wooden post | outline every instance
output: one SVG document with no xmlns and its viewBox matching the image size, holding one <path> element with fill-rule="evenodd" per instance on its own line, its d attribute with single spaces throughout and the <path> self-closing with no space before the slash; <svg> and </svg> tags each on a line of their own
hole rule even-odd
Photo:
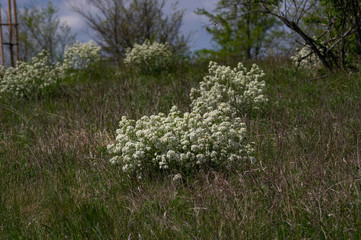
<svg viewBox="0 0 361 240">
<path fill-rule="evenodd" d="M 5 58 L 4 49 L 4 45 L 9 45 L 10 55 L 10 66 L 14 67 L 15 65 L 15 61 L 18 61 L 19 57 L 19 42 L 18 37 L 19 39 L 18 30 L 17 13 L 16 0 L 8 0 L 8 23 L 4 23 L 2 22 L 1 13 L 2 10 L 0 2 L 0 45 L 1 63 L 4 67 L 5 63 L 4 58 Z M 9 37 L 9 38 L 8 42 L 4 42 L 3 30 L 3 26 L 8 27 Z M 15 58 L 14 55 L 14 44 L 15 46 Z"/>
<path fill-rule="evenodd" d="M 9 41 L 10 57 L 10 63 L 13 68 L 14 66 L 14 60 L 13 51 L 12 38 L 13 40 L 12 33 L 12 24 L 11 7 L 11 0 L 8 0 L 8 16 L 9 32 Z"/>
<path fill-rule="evenodd" d="M 18 30 L 17 13 L 16 2 L 17 1 L 13 0 L 13 7 L 14 23 L 15 29 L 14 33 L 15 39 L 15 56 L 17 62 L 19 59 L 19 49 L 18 34 Z"/>
<path fill-rule="evenodd" d="M 0 4 L 0 46 L 1 60 L 1 64 L 3 67 L 5 63 L 4 62 L 4 54 L 3 41 L 2 22 L 1 13 L 2 9 Z"/>
</svg>

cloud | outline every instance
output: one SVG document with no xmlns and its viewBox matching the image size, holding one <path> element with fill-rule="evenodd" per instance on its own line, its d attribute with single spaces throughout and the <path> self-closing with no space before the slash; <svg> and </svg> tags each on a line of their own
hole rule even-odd
<svg viewBox="0 0 361 240">
<path fill-rule="evenodd" d="M 185 12 L 183 20 L 183 25 L 181 29 L 182 33 L 186 36 L 192 32 L 193 38 L 190 44 L 191 50 L 196 50 L 204 48 L 211 48 L 211 37 L 206 31 L 205 27 L 208 23 L 207 17 L 197 15 L 193 12 L 199 8 L 204 8 L 209 11 L 212 11 L 219 0 L 180 0 L 177 5 L 177 9 L 185 9 Z M 69 2 L 84 3 L 86 0 L 53 0 L 51 1 L 59 10 L 58 15 L 61 21 L 62 22 L 68 24 L 77 35 L 78 40 L 83 41 L 87 41 L 92 39 L 91 31 L 83 17 L 69 9 Z M 26 6 L 45 6 L 51 0 L 16 0 L 19 8 Z M 164 9 L 168 13 L 173 12 L 172 7 L 178 0 L 168 0 L 168 2 Z M 89 11 L 93 11 L 95 9 L 88 9 Z"/>
<path fill-rule="evenodd" d="M 182 31 L 185 35 L 190 32 L 193 34 L 193 40 L 191 43 L 191 50 L 198 50 L 204 48 L 212 48 L 211 43 L 211 38 L 210 34 L 206 31 L 205 27 L 209 22 L 207 17 L 200 15 L 195 14 L 195 11 L 199 8 L 203 8 L 209 11 L 213 11 L 218 0 L 200 0 L 196 1 L 192 0 L 184 0 L 179 3 L 179 8 L 184 8 L 186 11 L 183 20 L 183 24 Z"/>
<path fill-rule="evenodd" d="M 69 1 L 65 0 L 58 0 L 58 1 L 54 3 L 59 9 L 58 15 L 60 19 L 61 22 L 66 24 L 71 27 L 73 33 L 77 34 L 77 40 L 81 41 L 82 42 L 86 42 L 90 40 L 92 40 L 92 38 L 89 33 L 89 29 L 85 20 L 81 15 L 71 10 L 70 11 L 70 6 Z M 76 4 L 77 3 L 82 3 L 85 1 L 83 0 L 77 0 Z"/>
<path fill-rule="evenodd" d="M 73 15 L 63 15 L 59 17 L 61 22 L 66 24 L 72 28 L 73 30 L 77 32 L 77 31 L 81 30 L 86 27 L 86 24 L 84 20 L 81 16 Z"/>
</svg>

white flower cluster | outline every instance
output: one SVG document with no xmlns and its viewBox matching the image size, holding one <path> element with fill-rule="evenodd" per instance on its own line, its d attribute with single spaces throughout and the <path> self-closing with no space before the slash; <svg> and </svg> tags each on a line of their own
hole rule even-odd
<svg viewBox="0 0 361 240">
<path fill-rule="evenodd" d="M 92 41 L 83 44 L 78 42 L 74 43 L 71 47 L 67 47 L 64 53 L 64 59 L 62 65 L 63 69 L 82 69 L 86 68 L 90 65 L 100 60 L 100 54 L 101 48 L 98 46 Z"/>
<path fill-rule="evenodd" d="M 291 59 L 296 67 L 300 67 L 305 69 L 309 69 L 309 70 L 322 68 L 322 63 L 315 53 L 314 54 L 310 46 L 306 45 L 300 49 L 296 49 L 295 55 L 291 57 Z"/>
<path fill-rule="evenodd" d="M 0 93 L 10 94 L 16 97 L 22 97 L 26 96 L 29 97 L 38 95 L 39 92 L 48 87 L 55 84 L 58 77 L 58 73 L 56 68 L 50 66 L 49 61 L 49 56 L 47 51 L 43 50 L 37 57 L 33 57 L 31 62 L 17 62 L 16 68 L 11 67 L 6 69 L 3 66 L 1 70 L 0 85 Z"/>
<path fill-rule="evenodd" d="M 210 76 L 205 77 L 197 99 L 193 94 L 192 110 L 183 114 L 174 106 L 168 115 L 161 113 L 149 117 L 145 116 L 136 121 L 123 117 L 116 132 L 116 143 L 108 146 L 108 152 L 114 156 L 110 161 L 122 166 L 123 171 L 141 176 L 146 172 L 158 170 L 169 169 L 173 171 L 197 169 L 206 166 L 217 169 L 221 168 L 230 169 L 241 164 L 245 161 L 253 161 L 252 153 L 253 149 L 246 139 L 246 127 L 239 117 L 236 117 L 236 112 L 233 106 L 233 97 L 238 98 L 238 94 L 243 95 L 242 101 L 235 102 L 248 103 L 255 100 L 255 104 L 267 100 L 261 93 L 265 83 L 258 79 L 264 75 L 255 65 L 248 74 L 241 64 L 234 70 L 210 62 Z M 222 87 L 221 93 L 230 93 L 232 97 L 223 96 L 218 98 L 215 96 L 208 99 L 204 97 L 220 92 L 213 89 Z M 241 89 L 251 92 L 247 93 L 241 92 Z M 254 93 L 250 89 L 257 88 Z M 229 88 L 228 92 L 222 88 Z"/>
<path fill-rule="evenodd" d="M 132 49 L 128 48 L 126 52 L 126 56 L 123 62 L 128 65 L 133 65 L 139 68 L 144 71 L 154 71 L 161 70 L 166 68 L 172 56 L 172 53 L 168 45 L 156 42 L 151 43 L 148 39 L 141 45 L 136 43 Z"/>
<path fill-rule="evenodd" d="M 50 64 L 49 55 L 45 49 L 41 52 L 29 62 L 18 61 L 16 68 L 7 68 L 1 67 L 0 72 L 0 94 L 7 94 L 16 97 L 33 97 L 38 95 L 47 88 L 53 86 L 61 79 L 66 76 L 68 70 L 81 67 L 86 67 L 90 64 L 99 59 L 100 48 L 93 43 L 91 42 L 87 44 L 81 44 L 77 43 L 72 47 L 67 48 L 64 54 L 65 58 L 63 62 L 59 62 L 54 65 Z"/>
<path fill-rule="evenodd" d="M 226 102 L 239 114 L 249 109 L 258 109 L 260 105 L 268 101 L 268 100 L 263 94 L 265 86 L 265 82 L 261 79 L 265 74 L 255 63 L 249 72 L 240 62 L 237 67 L 233 69 L 227 66 L 221 66 L 216 63 L 211 61 L 209 65 L 209 76 L 204 77 L 204 81 L 200 82 L 200 89 L 191 89 L 191 94 L 192 106 L 195 111 L 202 113 L 215 109 L 220 102 Z"/>
<path fill-rule="evenodd" d="M 203 115 L 195 112 L 185 113 L 183 116 L 174 106 L 167 116 L 162 113 L 148 117 L 146 115 L 136 122 L 123 117 L 119 124 L 119 128 L 117 131 L 116 144 L 108 146 L 108 151 L 116 156 L 111 159 L 111 162 L 121 164 L 124 172 L 137 173 L 138 176 L 147 171 L 154 169 L 192 169 L 206 165 L 215 168 L 231 168 L 243 161 L 250 160 L 250 156 L 252 149 L 250 145 L 245 142 L 246 131 L 245 124 L 241 122 L 240 118 L 230 118 L 232 110 L 224 103 L 219 105 L 218 109 L 208 112 Z"/>
</svg>

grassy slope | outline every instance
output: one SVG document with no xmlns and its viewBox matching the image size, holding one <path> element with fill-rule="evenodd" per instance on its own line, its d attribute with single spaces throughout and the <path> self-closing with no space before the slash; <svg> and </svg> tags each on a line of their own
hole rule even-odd
<svg viewBox="0 0 361 240">
<path fill-rule="evenodd" d="M 313 79 L 301 73 L 294 78 L 286 63 L 278 60 L 259 63 L 266 71 L 267 92 L 270 102 L 264 112 L 245 117 L 251 139 L 255 144 L 258 161 L 253 165 L 246 165 L 237 173 L 231 174 L 212 172 L 199 173 L 179 184 L 171 182 L 169 176 L 139 181 L 130 179 L 117 168 L 109 164 L 105 146 L 113 139 L 118 120 L 124 115 L 134 118 L 161 111 L 166 113 L 174 103 L 186 110 L 190 101 L 188 97 L 190 88 L 198 83 L 206 73 L 206 66 L 198 66 L 177 76 L 142 77 L 120 71 L 97 71 L 82 75 L 76 84 L 70 84 L 62 88 L 55 97 L 34 101 L 0 102 L 0 239 L 34 238 L 57 239 L 69 238 L 110 239 L 228 239 L 251 238 L 271 239 L 334 238 L 361 238 L 361 75 L 340 73 L 323 78 Z"/>
</svg>

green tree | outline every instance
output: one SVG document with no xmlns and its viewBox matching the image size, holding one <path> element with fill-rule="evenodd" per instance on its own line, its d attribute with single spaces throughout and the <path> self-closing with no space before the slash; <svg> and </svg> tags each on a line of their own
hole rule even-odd
<svg viewBox="0 0 361 240">
<path fill-rule="evenodd" d="M 186 51 L 187 47 L 187 41 L 180 33 L 180 28 L 183 20 L 184 10 L 176 10 L 175 7 L 173 12 L 168 15 L 164 13 L 165 0 L 133 0 L 129 1 L 117 0 L 85 0 L 86 4 L 81 4 L 74 2 L 71 5 L 72 10 L 78 13 L 84 17 L 90 27 L 94 32 L 97 43 L 102 47 L 103 51 L 116 61 L 122 61 L 127 48 L 131 48 L 136 44 L 142 44 L 145 40 L 156 41 L 160 43 L 167 43 L 179 53 Z"/>
<path fill-rule="evenodd" d="M 315 0 L 313 5 L 318 7 L 317 14 L 309 14 L 304 17 L 303 20 L 306 26 L 318 29 L 318 30 L 314 35 L 319 44 L 324 44 L 327 50 L 335 56 L 334 65 L 344 68 L 353 67 L 352 64 L 354 57 L 361 54 L 361 3 L 357 0 Z"/>
<path fill-rule="evenodd" d="M 75 42 L 75 34 L 72 34 L 69 26 L 65 23 L 61 23 L 59 18 L 57 15 L 58 9 L 50 1 L 46 7 L 27 7 L 20 11 L 18 19 L 19 19 L 19 59 L 27 61 L 36 55 L 43 49 L 48 51 L 52 61 L 56 61 L 57 59 L 61 58 L 64 51 L 65 46 Z"/>
<path fill-rule="evenodd" d="M 286 27 L 299 36 L 302 40 L 304 45 L 308 45 L 311 50 L 320 60 L 325 68 L 331 71 L 341 67 L 355 68 L 351 65 L 347 65 L 347 58 L 354 55 L 361 46 L 361 2 L 357 0 L 292 0 L 274 1 L 252 0 L 253 3 L 258 4 L 259 12 L 275 17 L 284 23 Z M 250 0 L 235 0 L 237 5 L 246 5 Z"/>
<path fill-rule="evenodd" d="M 225 56 L 241 57 L 252 58 L 256 58 L 260 55 L 262 50 L 272 47 L 276 41 L 280 39 L 280 37 L 283 33 L 282 29 L 279 28 L 280 24 L 276 18 L 262 14 L 263 13 L 247 14 L 247 13 L 259 11 L 259 8 L 257 4 L 249 2 L 246 4 L 240 5 L 234 0 L 223 0 L 218 2 L 217 6 L 213 13 L 205 10 L 206 9 L 198 9 L 195 13 L 208 17 L 211 24 L 206 29 L 212 36 L 212 40 L 220 47 L 215 51 L 208 50 L 209 53 Z"/>
</svg>

